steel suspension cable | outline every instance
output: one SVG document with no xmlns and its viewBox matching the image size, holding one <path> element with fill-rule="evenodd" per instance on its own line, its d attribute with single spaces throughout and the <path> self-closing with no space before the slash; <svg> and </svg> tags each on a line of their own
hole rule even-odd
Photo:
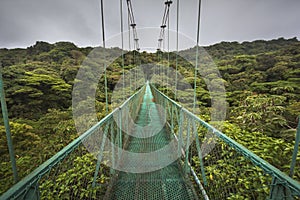
<svg viewBox="0 0 300 200">
<path fill-rule="evenodd" d="M 120 20 L 121 24 L 120 22 L 121 36 L 121 47 L 122 51 L 121 49 L 122 55 L 122 71 L 123 87 L 122 91 L 123 93 L 123 102 L 125 99 L 125 79 L 124 62 L 124 38 L 123 21 L 123 5 L 122 0 L 120 0 Z"/>
<path fill-rule="evenodd" d="M 169 80 L 169 76 L 170 60 L 170 15 L 169 8 L 168 8 L 168 14 L 167 12 L 168 16 L 168 21 L 167 19 L 168 26 L 167 24 L 168 30 L 168 43 L 167 41 L 168 45 L 168 59 L 167 74 L 167 89 L 169 84 L 168 78 Z M 170 6 L 168 3 L 168 7 L 171 7 Z"/>
<path fill-rule="evenodd" d="M 9 153 L 10 160 L 11 162 L 13 175 L 14 183 L 18 183 L 17 182 L 19 179 L 16 161 L 15 157 L 15 152 L 12 139 L 10 126 L 9 124 L 9 120 L 7 106 L 5 99 L 5 93 L 4 88 L 3 77 L 2 72 L 3 74 L 3 70 L 2 66 L 0 66 L 0 95 L 1 107 L 4 125 L 5 127 L 6 136 L 7 140 L 7 144 Z M 1 65 L 1 62 L 0 64 Z"/>
<path fill-rule="evenodd" d="M 103 0 L 101 0 L 100 5 L 101 9 L 101 13 L 102 29 L 102 40 L 104 51 L 106 47 L 105 42 L 105 26 L 104 21 L 105 23 L 104 16 L 104 11 Z M 106 63 L 104 63 L 104 74 L 105 90 L 105 103 L 106 101 L 105 106 L 106 114 L 108 114 L 108 93 L 107 80 Z"/>
<path fill-rule="evenodd" d="M 200 25 L 201 9 L 201 0 L 199 0 L 198 15 L 198 19 L 197 32 L 197 36 L 196 53 L 196 61 L 195 65 L 194 80 L 194 98 L 193 107 L 193 111 L 195 114 L 196 100 L 196 95 L 197 83 L 196 85 L 197 75 L 198 64 L 199 54 L 199 50 L 200 34 Z"/>
<path fill-rule="evenodd" d="M 173 2 L 169 0 L 167 0 L 165 3 L 165 7 L 163 16 L 162 21 L 160 28 L 161 28 L 158 41 L 158 49 L 160 49 L 163 41 L 165 32 L 165 28 L 167 27 L 167 24 L 169 16 L 169 12 L 170 6 Z"/>
<path fill-rule="evenodd" d="M 127 9 L 127 14 L 128 20 L 127 18 L 128 28 L 128 43 L 129 51 L 131 51 L 131 33 L 130 18 L 130 11 L 128 7 Z M 132 84 L 132 79 L 131 79 L 132 77 L 130 73 L 129 86 L 131 92 Z"/>
<path fill-rule="evenodd" d="M 162 48 L 162 44 L 164 32 L 164 28 L 166 27 L 165 22 L 166 15 L 167 11 L 167 6 L 165 6 L 165 8 L 162 21 L 160 28 L 161 28 L 158 41 L 158 49 L 161 49 Z"/>
<path fill-rule="evenodd" d="M 135 51 L 139 51 L 140 50 L 139 45 L 139 41 L 137 32 L 136 28 L 135 17 L 134 19 L 133 9 L 132 5 L 131 0 L 127 0 L 127 3 L 128 13 L 130 25 L 132 28 L 133 46 L 133 63 L 135 66 L 136 60 L 136 58 Z M 136 70 L 134 70 L 135 84 L 135 89 L 137 89 L 137 77 Z"/>
<path fill-rule="evenodd" d="M 170 60 L 169 49 L 169 18 L 170 6 L 173 2 L 169 0 L 166 0 L 165 3 L 165 7 L 163 16 L 162 21 L 162 23 L 160 27 L 161 28 L 158 41 L 158 47 L 157 49 L 159 53 L 162 48 L 162 59 L 163 61 L 163 56 L 165 45 L 165 29 L 168 25 L 168 48 L 167 46 L 168 52 L 168 67 L 166 73 L 168 75 L 169 69 L 170 63 L 169 65 Z M 164 75 L 165 73 L 163 73 L 162 80 L 163 84 L 164 82 Z M 168 77 L 166 77 L 167 85 L 168 87 Z M 164 70 L 161 71 L 164 72 Z"/>
<path fill-rule="evenodd" d="M 131 30 L 130 26 L 131 28 L 130 23 L 130 11 L 128 7 L 127 11 L 128 23 L 127 21 L 128 25 L 128 39 L 129 45 L 128 43 L 129 47 L 129 51 L 131 51 Z"/>
<path fill-rule="evenodd" d="M 177 18 L 176 22 L 177 20 L 176 24 L 177 22 L 176 27 L 176 63 L 175 78 L 175 96 L 174 94 L 175 98 L 174 98 L 176 101 L 177 97 L 177 85 L 178 73 L 177 75 L 178 71 L 177 73 L 178 69 L 178 62 L 179 46 L 179 0 L 177 0 Z"/>
<path fill-rule="evenodd" d="M 132 5 L 131 0 L 127 0 L 128 15 L 129 15 L 130 26 L 132 27 L 134 44 L 134 50 L 139 50 L 139 44 L 138 40 L 139 41 L 137 32 L 136 28 L 135 17 L 134 19 L 133 9 Z"/>
</svg>

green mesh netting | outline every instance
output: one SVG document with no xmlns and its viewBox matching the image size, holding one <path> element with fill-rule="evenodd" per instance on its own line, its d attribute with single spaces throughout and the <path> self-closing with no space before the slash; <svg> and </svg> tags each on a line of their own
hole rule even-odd
<svg viewBox="0 0 300 200">
<path fill-rule="evenodd" d="M 190 182 L 184 175 L 179 161 L 176 161 L 171 164 L 161 169 L 152 172 L 142 173 L 136 173 L 118 172 L 115 179 L 112 180 L 111 186 L 108 190 L 105 199 L 123 200 L 142 199 L 152 200 L 159 199 L 170 199 L 179 200 L 198 199 L 198 198 Z M 170 143 L 171 135 L 165 127 L 152 137 L 140 138 L 131 136 L 128 138 L 128 142 L 126 149 L 132 152 L 143 153 L 152 152 L 162 148 Z M 163 120 L 160 119 L 159 111 L 156 106 L 149 86 L 147 86 L 141 107 L 135 123 L 142 127 L 146 126 L 152 121 L 150 129 L 157 130 L 160 124 Z M 159 156 L 156 164 L 160 164 L 161 160 L 167 158 L 164 156 L 176 156 L 177 152 L 174 145 L 174 149 L 167 153 L 171 155 L 163 155 Z M 132 163 L 133 167 L 139 168 L 140 163 Z M 151 110 L 151 117 L 150 114 L 150 108 Z"/>
</svg>

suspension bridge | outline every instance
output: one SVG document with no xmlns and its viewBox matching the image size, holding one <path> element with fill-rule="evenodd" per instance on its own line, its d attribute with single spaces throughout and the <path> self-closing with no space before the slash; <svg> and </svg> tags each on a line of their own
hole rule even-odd
<svg viewBox="0 0 300 200">
<path fill-rule="evenodd" d="M 194 111 L 196 102 L 194 94 L 193 109 L 189 109 L 178 103 L 176 96 L 172 99 L 159 90 L 158 85 L 145 78 L 141 87 L 136 86 L 134 92 L 111 112 L 109 113 L 107 84 L 106 75 L 105 80 L 106 107 L 107 115 L 102 119 L 94 124 L 63 149 L 41 165 L 30 174 L 18 182 L 0 197 L 0 199 L 109 199 L 119 200 L 144 199 L 150 200 L 161 199 L 179 200 L 198 199 L 300 199 L 300 184 L 296 181 L 211 125 L 198 117 Z M 133 32 L 134 50 L 140 50 L 131 2 L 130 0 L 126 0 L 128 11 L 128 22 Z M 162 48 L 164 37 L 165 28 L 169 26 L 169 10 L 172 2 L 167 0 L 158 42 L 158 51 Z M 110 166 L 109 172 L 110 178 L 108 185 L 104 184 L 101 174 L 107 168 L 104 166 Z M 102 16 L 103 44 L 105 48 L 103 5 L 101 0 Z M 295 145 L 295 151 L 291 168 L 295 168 L 295 157 L 299 141 Z M 201 0 L 199 3 L 198 36 L 200 27 L 200 16 Z M 199 35 L 196 42 L 198 54 Z M 297 129 L 300 136 L 300 122 Z M 179 6 L 179 1 L 177 1 L 177 15 Z M 80 158 L 87 162 L 79 162 L 79 158 Z M 129 82 L 136 82 L 135 77 Z M 98 159 L 88 159 L 94 156 Z M 228 168 L 234 168 L 229 173 Z M 195 80 L 194 91 L 197 86 Z M 120 2 L 122 12 L 122 0 Z M 179 86 L 175 85 L 175 91 Z"/>
</svg>

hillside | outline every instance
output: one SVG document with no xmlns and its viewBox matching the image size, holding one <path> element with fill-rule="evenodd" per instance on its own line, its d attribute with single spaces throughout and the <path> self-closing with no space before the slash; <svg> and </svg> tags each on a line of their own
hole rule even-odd
<svg viewBox="0 0 300 200">
<path fill-rule="evenodd" d="M 224 42 L 203 48 L 210 54 L 221 74 L 226 90 L 228 109 L 227 117 L 223 131 L 230 136 L 280 169 L 288 173 L 297 123 L 297 118 L 300 114 L 300 43 L 296 38 L 288 39 L 279 38 L 271 41 L 238 42 Z M 93 48 L 79 48 L 74 44 L 67 42 L 59 42 L 51 45 L 45 42 L 37 42 L 36 44 L 25 49 L 0 49 L 0 60 L 2 64 L 6 95 L 19 174 L 22 178 L 78 136 L 72 119 L 71 104 L 72 88 L 78 69 L 83 61 Z M 0 194 L 7 190 L 13 183 L 5 135 L 3 126 L 0 126 L 1 131 L 0 140 L 1 169 L 0 174 Z M 162 64 L 166 63 L 167 53 L 161 56 L 165 59 L 159 59 L 156 53 L 136 52 L 126 52 L 124 59 L 125 70 L 127 71 L 135 67 L 134 61 L 139 60 L 140 64 L 158 62 Z M 197 98 L 202 111 L 201 116 L 209 121 L 211 101 L 207 87 L 199 75 L 197 81 Z M 109 97 L 122 72 L 122 61 L 120 57 L 109 66 L 107 71 L 108 79 Z M 184 60 L 180 58 L 178 64 L 178 70 L 193 87 L 194 78 L 194 71 L 192 66 L 188 66 Z M 105 96 L 101 87 L 96 93 L 96 105 L 99 119 L 104 116 L 105 102 Z M 121 54 L 121 49 L 117 48 L 105 49 L 107 57 Z M 195 57 L 195 47 L 179 53 L 185 57 Z M 175 68 L 175 53 L 170 53 L 170 67 Z M 299 169 L 295 176 L 300 181 Z M 101 79 L 98 86 L 103 87 L 103 80 Z"/>
</svg>

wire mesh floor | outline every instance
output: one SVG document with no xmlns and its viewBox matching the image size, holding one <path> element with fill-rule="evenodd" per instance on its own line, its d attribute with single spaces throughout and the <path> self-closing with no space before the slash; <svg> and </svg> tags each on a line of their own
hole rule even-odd
<svg viewBox="0 0 300 200">
<path fill-rule="evenodd" d="M 180 200 L 184 199 L 187 200 L 198 199 L 195 191 L 190 181 L 184 174 L 178 159 L 169 165 L 160 169 L 151 172 L 141 173 L 116 172 L 114 177 L 112 179 L 109 187 L 105 196 L 105 199 L 121 200 L 132 200 L 134 199 L 139 200 L 143 199 L 148 200 L 156 200 L 169 199 Z M 126 150 L 138 153 L 143 153 L 152 152 L 160 149 L 170 143 L 171 135 L 163 125 L 163 128 L 156 134 L 150 137 L 145 138 L 141 138 L 130 136 L 128 140 L 129 141 L 126 147 Z M 153 101 L 153 97 L 150 88 L 147 87 L 143 101 L 136 122 L 137 125 L 144 127 L 152 121 L 150 129 L 157 129 L 161 122 L 158 109 Z M 167 154 L 158 156 L 155 164 L 160 163 L 161 160 L 166 159 L 166 156 L 176 156 L 177 152 L 176 146 L 168 151 Z M 129 163 L 134 167 L 139 168 L 142 163 Z M 151 117 L 149 112 L 151 108 Z M 123 161 L 128 164 L 129 161 Z"/>
</svg>

